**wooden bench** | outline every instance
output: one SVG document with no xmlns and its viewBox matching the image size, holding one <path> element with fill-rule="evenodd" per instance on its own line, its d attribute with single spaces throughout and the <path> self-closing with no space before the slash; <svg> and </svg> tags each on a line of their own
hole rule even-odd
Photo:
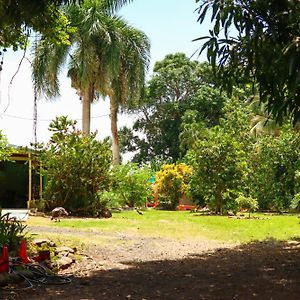
<svg viewBox="0 0 300 300">
<path fill-rule="evenodd" d="M 26 222 L 29 216 L 30 210 L 28 209 L 20 209 L 6 208 L 2 208 L 1 211 L 1 216 L 3 216 L 7 214 L 9 214 L 9 218 L 12 218 L 18 221 L 22 221 Z"/>
</svg>

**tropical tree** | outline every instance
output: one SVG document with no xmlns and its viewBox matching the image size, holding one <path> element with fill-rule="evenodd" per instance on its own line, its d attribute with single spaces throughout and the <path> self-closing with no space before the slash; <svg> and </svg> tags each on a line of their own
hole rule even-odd
<svg viewBox="0 0 300 300">
<path fill-rule="evenodd" d="M 33 0 L 29 1 L 19 0 L 12 1 L 8 0 L 0 0 L 0 48 L 4 47 L 8 48 L 12 46 L 15 51 L 19 48 L 25 48 L 27 45 L 28 37 L 31 31 L 40 32 L 55 43 L 68 43 L 69 35 L 71 28 L 67 19 L 60 9 L 61 4 L 78 3 L 84 2 L 81 0 L 58 0 L 54 1 L 50 0 Z"/>
<path fill-rule="evenodd" d="M 274 0 L 268 1 L 234 0 L 197 0 L 200 1 L 198 22 L 202 23 L 208 17 L 213 23 L 213 28 L 209 31 L 209 35 L 198 39 L 205 41 L 200 51 L 207 50 L 208 59 L 215 69 L 222 85 L 230 92 L 235 82 L 256 81 L 259 87 L 260 100 L 264 102 L 269 113 L 273 115 L 277 121 L 282 121 L 286 115 L 292 115 L 295 122 L 299 119 L 300 93 L 300 79 L 299 75 L 300 63 L 300 46 L 299 30 L 300 2 L 295 0 L 289 1 L 280 1 Z"/>
<path fill-rule="evenodd" d="M 32 75 L 35 87 L 37 92 L 44 95 L 49 98 L 55 97 L 59 95 L 59 85 L 58 76 L 64 64 L 69 62 L 68 75 L 71 79 L 71 84 L 77 91 L 82 101 L 83 113 L 83 132 L 89 133 L 90 129 L 90 105 L 96 96 L 95 88 L 104 93 L 109 71 L 108 64 L 104 61 L 111 61 L 108 56 L 110 53 L 102 51 L 102 59 L 97 58 L 95 44 L 97 40 L 100 49 L 103 50 L 110 41 L 110 37 L 108 29 L 112 19 L 110 13 L 113 7 L 106 8 L 106 1 L 88 1 L 82 6 L 72 5 L 64 7 L 64 11 L 71 23 L 75 25 L 76 31 L 71 37 L 71 41 L 70 45 L 56 45 L 44 37 L 35 45 Z M 105 58 L 104 54 L 108 55 Z"/>
<path fill-rule="evenodd" d="M 134 158 L 135 162 L 161 161 L 175 162 L 185 154 L 185 150 L 180 148 L 180 143 L 179 138 L 184 114 L 189 111 L 194 114 L 196 120 L 202 120 L 206 126 L 212 126 L 218 124 L 221 113 L 221 109 L 225 99 L 218 89 L 215 89 L 211 70 L 208 64 L 200 64 L 199 62 L 191 60 L 182 53 L 168 54 L 162 61 L 156 62 L 152 78 L 148 82 L 142 105 L 134 109 L 134 113 L 138 113 L 138 119 L 134 124 L 132 129 L 122 129 L 122 144 L 125 151 L 136 151 Z"/>
<path fill-rule="evenodd" d="M 250 185 L 253 195 L 258 201 L 261 209 L 281 210 L 289 207 L 294 196 L 299 192 L 298 177 L 298 173 L 300 164 L 299 157 L 299 150 L 300 134 L 296 130 L 292 128 L 291 124 L 285 124 L 281 129 L 280 134 L 276 136 L 267 135 L 260 137 L 251 154 L 250 160 L 252 167 L 252 174 L 248 174 L 251 178 Z"/>
<path fill-rule="evenodd" d="M 220 120 L 220 124 L 211 128 L 200 128 L 201 132 L 190 147 L 185 158 L 188 164 L 192 166 L 193 170 L 189 193 L 193 200 L 201 205 L 207 205 L 217 213 L 222 213 L 227 210 L 232 210 L 236 205 L 234 200 L 240 192 L 247 195 L 248 179 L 249 170 L 248 161 L 249 151 L 252 147 L 251 141 L 249 137 L 249 123 L 247 109 L 234 99 L 225 104 L 224 111 L 225 116 Z"/>
<path fill-rule="evenodd" d="M 110 99 L 110 113 L 111 123 L 112 143 L 113 165 L 118 165 L 120 162 L 120 152 L 118 132 L 117 121 L 117 116 L 119 108 L 127 104 L 136 105 L 141 101 L 141 92 L 143 91 L 145 80 L 145 72 L 148 67 L 149 63 L 150 44 L 148 39 L 145 34 L 131 26 L 125 26 L 120 23 L 119 45 L 120 65 L 116 75 L 111 77 L 110 84 L 110 88 L 108 92 L 108 95 Z"/>
<path fill-rule="evenodd" d="M 33 67 L 33 78 L 36 89 L 39 93 L 43 93 L 48 97 L 56 97 L 59 93 L 58 73 L 65 62 L 69 62 L 68 72 L 72 85 L 76 90 L 82 100 L 82 128 L 84 133 L 90 133 L 90 115 L 91 103 L 101 95 L 110 97 L 111 101 L 112 116 L 113 142 L 117 144 L 116 115 L 118 108 L 118 103 L 123 103 L 132 98 L 136 98 L 140 92 L 145 75 L 145 67 L 149 59 L 149 41 L 143 33 L 130 26 L 121 18 L 114 15 L 115 10 L 129 1 L 86 1 L 82 6 L 72 5 L 64 8 L 65 13 L 68 17 L 71 25 L 75 27 L 76 31 L 71 38 L 71 45 L 54 45 L 46 39 L 42 39 L 36 46 Z M 114 162 L 119 163 L 119 155 L 115 149 Z"/>
</svg>

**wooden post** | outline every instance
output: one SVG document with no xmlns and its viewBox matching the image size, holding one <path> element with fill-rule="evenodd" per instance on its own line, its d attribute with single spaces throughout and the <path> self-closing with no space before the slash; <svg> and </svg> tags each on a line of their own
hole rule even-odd
<svg viewBox="0 0 300 300">
<path fill-rule="evenodd" d="M 28 193 L 28 197 L 27 208 L 30 208 L 31 206 L 32 190 L 32 164 L 31 155 L 29 152 L 28 156 L 29 160 L 29 172 L 28 176 L 29 174 Z"/>
<path fill-rule="evenodd" d="M 43 162 L 39 161 L 40 165 L 40 179 L 39 194 L 39 198 L 40 202 L 42 200 L 43 184 L 42 169 L 42 163 Z"/>
</svg>

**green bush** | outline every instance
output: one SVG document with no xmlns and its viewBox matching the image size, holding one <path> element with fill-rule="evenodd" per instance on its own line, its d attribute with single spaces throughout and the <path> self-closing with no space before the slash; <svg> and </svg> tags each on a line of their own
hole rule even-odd
<svg viewBox="0 0 300 300">
<path fill-rule="evenodd" d="M 15 220 L 9 217 L 9 214 L 6 214 L 0 217 L 0 248 L 4 247 L 2 246 L 7 246 L 10 252 L 17 254 L 17 252 L 19 248 L 19 244 L 21 240 L 25 237 L 25 230 L 27 226 L 22 223 L 22 222 Z"/>
<path fill-rule="evenodd" d="M 291 202 L 290 208 L 293 210 L 300 211 L 300 193 L 296 193 L 298 194 L 295 194 Z"/>
<path fill-rule="evenodd" d="M 206 137 L 198 141 L 195 149 L 189 151 L 187 158 L 193 168 L 193 174 L 190 185 L 190 193 L 196 203 L 198 198 L 214 210 L 217 213 L 223 213 L 225 206 L 229 205 L 228 201 L 234 201 L 234 197 L 229 195 L 239 192 L 243 189 L 247 171 L 246 153 L 243 149 L 243 144 L 219 127 L 212 128 Z"/>
<path fill-rule="evenodd" d="M 238 195 L 240 196 L 236 198 L 235 201 L 240 209 L 247 209 L 247 210 L 249 213 L 249 219 L 250 217 L 250 213 L 255 211 L 258 210 L 259 206 L 258 205 L 258 201 L 255 199 L 251 197 L 247 197 L 243 195 Z"/>
<path fill-rule="evenodd" d="M 260 139 L 251 155 L 252 171 L 250 185 L 253 196 L 258 200 L 260 208 L 264 210 L 275 210 L 279 211 L 288 209 L 295 194 L 300 193 L 300 182 L 298 174 L 300 167 L 299 152 L 300 134 L 286 125 L 281 131 L 280 136 L 265 136 Z"/>
<path fill-rule="evenodd" d="M 111 154 L 110 145 L 105 142 L 100 142 L 95 139 L 96 134 L 87 135 L 76 129 L 75 126 L 76 122 L 69 120 L 65 117 L 59 117 L 50 124 L 49 130 L 53 132 L 50 142 L 41 154 L 43 169 L 47 179 L 47 183 L 44 192 L 45 203 L 47 208 L 50 209 L 56 206 L 63 206 L 74 213 L 87 213 L 99 204 L 97 194 L 107 188 L 109 183 L 109 169 L 111 165 Z"/>
<path fill-rule="evenodd" d="M 8 141 L 5 136 L 0 129 L 0 162 L 5 160 L 9 159 L 10 156 L 12 152 L 12 148 L 8 145 Z"/>
<path fill-rule="evenodd" d="M 146 202 L 152 195 L 152 188 L 151 183 L 149 180 L 151 176 L 151 170 L 145 166 L 140 168 L 137 164 L 131 163 L 120 165 L 114 167 L 111 172 L 111 186 L 109 190 L 101 196 L 102 201 L 106 202 L 108 206 L 116 208 L 121 206 L 136 207 L 140 207 L 145 206 Z"/>
<path fill-rule="evenodd" d="M 223 109 L 224 117 L 220 119 L 220 125 L 210 128 L 199 127 L 200 132 L 196 135 L 200 137 L 192 143 L 185 159 L 193 169 L 193 174 L 191 179 L 189 193 L 193 200 L 200 205 L 205 205 L 216 212 L 222 214 L 227 210 L 232 210 L 235 205 L 234 200 L 237 194 L 244 191 L 247 187 L 248 173 L 249 173 L 248 154 L 250 142 L 249 135 L 249 123 L 247 111 L 238 101 L 233 100 L 227 102 Z"/>
</svg>

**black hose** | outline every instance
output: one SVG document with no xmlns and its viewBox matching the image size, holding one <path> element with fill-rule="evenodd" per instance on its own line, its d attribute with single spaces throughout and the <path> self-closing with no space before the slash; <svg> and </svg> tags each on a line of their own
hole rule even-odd
<svg viewBox="0 0 300 300">
<path fill-rule="evenodd" d="M 48 268 L 40 264 L 34 263 L 25 263 L 17 262 L 10 265 L 10 270 L 8 274 L 18 280 L 14 281 L 24 281 L 27 285 L 23 288 L 12 288 L 11 285 L 8 287 L 2 287 L 3 290 L 11 291 L 18 290 L 26 290 L 34 287 L 34 284 L 57 285 L 66 284 L 71 283 L 71 279 L 68 277 L 58 275 Z M 13 282 L 16 283 L 18 282 Z"/>
</svg>

